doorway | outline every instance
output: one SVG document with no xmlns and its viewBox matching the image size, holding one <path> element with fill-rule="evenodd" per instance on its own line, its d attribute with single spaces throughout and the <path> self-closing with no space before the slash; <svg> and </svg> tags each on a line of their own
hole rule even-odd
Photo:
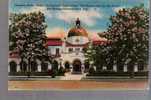
<svg viewBox="0 0 151 100">
<path fill-rule="evenodd" d="M 79 59 L 75 59 L 73 62 L 73 72 L 76 72 L 81 73 L 81 61 Z"/>
</svg>

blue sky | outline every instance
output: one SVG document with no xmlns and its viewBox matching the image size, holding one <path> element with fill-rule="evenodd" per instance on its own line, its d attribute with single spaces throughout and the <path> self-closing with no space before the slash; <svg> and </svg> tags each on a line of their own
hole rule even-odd
<svg viewBox="0 0 151 100">
<path fill-rule="evenodd" d="M 9 12 L 16 13 L 26 13 L 36 11 L 41 11 L 45 14 L 46 18 L 46 22 L 48 26 L 47 29 L 47 34 L 56 33 L 54 32 L 62 31 L 67 32 L 70 28 L 74 26 L 74 22 L 77 17 L 79 17 L 83 26 L 83 27 L 87 29 L 88 33 L 96 33 L 105 31 L 107 29 L 108 25 L 110 22 L 109 20 L 110 16 L 115 15 L 115 14 L 119 9 L 124 8 L 129 8 L 140 5 L 142 2 L 146 8 L 149 8 L 149 0 L 10 0 L 9 7 Z M 80 5 L 83 7 L 82 5 L 99 5 L 99 7 L 88 7 L 87 6 L 88 10 L 71 10 L 71 8 L 74 8 L 73 3 L 75 6 L 76 4 L 76 9 L 78 5 L 78 9 Z M 62 5 L 67 5 L 69 6 L 65 8 L 70 8 L 69 10 L 53 10 L 49 9 L 52 8 L 52 5 L 57 5 L 58 8 L 62 7 Z M 29 5 L 27 6 L 16 6 L 18 5 Z M 40 3 L 40 7 L 39 5 Z"/>
</svg>

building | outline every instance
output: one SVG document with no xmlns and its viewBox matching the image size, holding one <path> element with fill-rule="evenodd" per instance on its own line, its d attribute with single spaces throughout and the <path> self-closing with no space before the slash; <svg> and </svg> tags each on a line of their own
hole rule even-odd
<svg viewBox="0 0 151 100">
<path fill-rule="evenodd" d="M 107 42 L 108 41 L 104 38 L 99 37 L 97 34 L 88 33 L 86 29 L 82 26 L 80 21 L 78 18 L 76 22 L 75 20 L 75 26 L 70 29 L 69 30 L 67 33 L 63 32 L 50 33 L 47 39 L 48 52 L 48 56 L 52 58 L 58 63 L 59 67 L 61 66 L 65 67 L 65 65 L 69 65 L 67 66 L 73 71 L 71 72 L 81 73 L 83 68 L 84 70 L 85 68 L 85 61 L 84 50 L 90 43 L 93 45 L 101 45 Z M 22 68 L 20 66 L 20 62 L 21 60 L 17 52 L 11 52 L 9 58 L 8 62 L 13 61 L 15 61 L 17 64 L 16 71 L 14 72 L 22 72 Z M 41 72 L 42 70 L 41 62 L 38 59 L 37 61 L 38 65 L 36 69 L 36 72 Z M 51 64 L 49 64 L 48 69 L 51 69 Z M 24 69 L 26 70 L 25 72 L 29 70 L 28 67 L 26 66 L 27 68 Z M 8 71 L 10 72 L 10 67 L 8 67 Z"/>
<path fill-rule="evenodd" d="M 84 51 L 90 44 L 93 45 L 102 45 L 107 43 L 107 39 L 103 38 L 99 36 L 95 33 L 89 33 L 81 24 L 79 19 L 78 18 L 73 27 L 72 27 L 66 32 L 59 31 L 55 33 L 50 33 L 47 39 L 48 55 L 51 58 L 59 65 L 59 67 L 61 66 L 66 68 L 68 66 L 72 73 L 82 73 L 83 69 L 89 69 L 89 62 L 85 62 L 86 59 L 84 55 Z M 10 53 L 9 60 L 8 60 L 9 62 L 14 61 L 18 64 L 16 64 L 16 69 L 13 68 L 15 67 L 11 67 L 14 69 L 14 72 L 26 72 L 30 71 L 28 67 L 30 67 L 27 65 L 23 67 L 27 67 L 25 68 L 21 68 L 20 64 L 19 66 L 21 60 L 17 52 L 12 52 L 14 53 Z M 148 72 L 148 68 L 147 65 L 144 66 L 140 64 L 135 64 L 134 68 L 134 72 L 137 72 L 139 73 L 138 75 L 146 75 L 146 72 Z M 38 65 L 37 68 L 33 68 L 35 69 L 37 69 L 33 71 L 31 68 L 32 72 L 44 72 L 44 73 L 48 72 L 48 69 L 51 69 L 51 65 L 49 62 L 48 68 L 42 68 L 45 66 L 41 66 L 41 61 L 37 60 Z M 121 72 L 124 74 L 125 71 L 128 75 L 128 66 L 126 65 L 124 65 Z M 115 65 L 113 65 L 112 71 L 114 72 L 118 72 L 117 70 L 117 66 Z M 10 65 L 8 68 L 8 72 L 10 72 L 12 71 Z M 103 66 L 102 70 L 108 70 L 106 66 Z M 139 72 L 143 72 L 140 74 Z"/>
<path fill-rule="evenodd" d="M 102 37 L 97 36 L 97 34 L 94 34 L 88 33 L 86 29 L 80 24 L 80 20 L 78 18 L 77 21 L 75 23 L 74 27 L 72 27 L 67 33 L 59 32 L 61 33 L 56 33 L 51 35 L 51 32 L 49 37 L 48 35 L 48 39 L 47 43 L 49 51 L 49 56 L 50 56 L 59 62 L 63 66 L 65 66 L 66 63 L 68 63 L 73 72 L 81 72 L 81 68 L 82 70 L 85 66 L 84 65 L 85 62 L 84 49 L 85 48 L 91 43 L 94 45 L 98 45 L 106 43 L 107 40 L 104 38 L 100 38 Z"/>
</svg>

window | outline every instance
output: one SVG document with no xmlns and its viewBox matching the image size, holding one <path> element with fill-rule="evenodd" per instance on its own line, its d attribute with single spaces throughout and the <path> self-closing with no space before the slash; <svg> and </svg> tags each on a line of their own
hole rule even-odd
<svg viewBox="0 0 151 100">
<path fill-rule="evenodd" d="M 82 48 L 82 52 L 85 52 L 86 50 L 86 48 Z"/>
<path fill-rule="evenodd" d="M 75 48 L 75 51 L 80 51 L 80 48 Z"/>
<path fill-rule="evenodd" d="M 56 55 L 59 55 L 59 50 L 60 52 L 59 48 L 56 48 Z"/>
<path fill-rule="evenodd" d="M 51 48 L 48 48 L 48 54 L 51 54 Z"/>
<path fill-rule="evenodd" d="M 73 52 L 73 48 L 69 48 L 69 52 Z"/>
</svg>

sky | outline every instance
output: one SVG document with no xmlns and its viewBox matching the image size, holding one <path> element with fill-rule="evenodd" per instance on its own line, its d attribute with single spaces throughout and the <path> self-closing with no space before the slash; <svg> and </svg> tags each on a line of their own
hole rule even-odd
<svg viewBox="0 0 151 100">
<path fill-rule="evenodd" d="M 140 4 L 144 4 L 144 7 L 149 8 L 149 0 L 10 0 L 9 3 L 9 13 L 28 13 L 36 11 L 40 11 L 44 13 L 47 26 L 48 26 L 46 30 L 47 35 L 49 36 L 49 34 L 54 34 L 59 32 L 63 32 L 67 33 L 71 27 L 72 27 L 75 25 L 75 21 L 78 17 L 79 18 L 82 24 L 82 28 L 83 26 L 87 31 L 87 32 L 91 34 L 100 33 L 106 31 L 107 28 L 110 23 L 109 18 L 111 17 L 109 16 L 114 16 L 120 9 L 125 8 L 131 8 L 135 6 L 139 6 Z M 52 10 L 52 8 L 56 8 L 60 10 Z M 66 11 L 65 9 L 66 7 Z"/>
</svg>

